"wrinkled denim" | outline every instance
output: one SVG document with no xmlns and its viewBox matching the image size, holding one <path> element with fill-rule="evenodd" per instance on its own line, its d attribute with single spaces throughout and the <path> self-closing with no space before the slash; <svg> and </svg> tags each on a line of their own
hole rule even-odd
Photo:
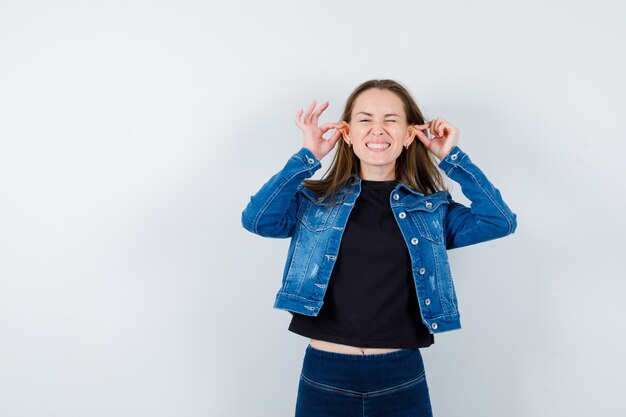
<svg viewBox="0 0 626 417">
<path fill-rule="evenodd" d="M 517 226 L 517 217 L 503 200 L 500 192 L 463 150 L 456 146 L 437 165 L 447 176 L 461 185 L 462 192 L 471 201 L 470 208 L 453 201 L 449 192 L 443 190 L 429 195 L 415 191 L 400 183 L 390 192 L 389 203 L 410 254 L 415 287 L 422 319 L 432 334 L 461 328 L 456 294 L 447 254 L 448 250 L 496 239 L 513 233 Z M 292 155 L 283 168 L 269 179 L 250 199 L 241 216 L 243 228 L 264 237 L 283 238 L 291 237 L 280 289 L 276 295 L 274 308 L 314 316 L 318 314 L 324 302 L 324 297 L 339 250 L 341 239 L 351 211 L 361 191 L 361 179 L 354 175 L 333 201 L 318 201 L 314 193 L 302 185 L 303 180 L 312 176 L 322 165 L 309 149 L 303 147 Z"/>
</svg>

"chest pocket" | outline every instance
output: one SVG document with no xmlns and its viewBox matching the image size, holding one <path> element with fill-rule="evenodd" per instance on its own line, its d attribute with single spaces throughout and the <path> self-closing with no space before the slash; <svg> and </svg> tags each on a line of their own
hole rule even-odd
<svg viewBox="0 0 626 417">
<path fill-rule="evenodd" d="M 297 219 L 308 229 L 315 232 L 329 229 L 333 225 L 335 207 L 329 204 L 316 202 L 315 197 L 303 192 L 299 202 L 298 209 L 296 215 Z"/>
<path fill-rule="evenodd" d="M 405 210 L 413 222 L 422 237 L 436 244 L 443 244 L 445 239 L 444 220 L 449 203 L 445 198 L 437 198 L 429 199 L 427 198 L 418 202 L 414 205 L 405 207 Z"/>
</svg>

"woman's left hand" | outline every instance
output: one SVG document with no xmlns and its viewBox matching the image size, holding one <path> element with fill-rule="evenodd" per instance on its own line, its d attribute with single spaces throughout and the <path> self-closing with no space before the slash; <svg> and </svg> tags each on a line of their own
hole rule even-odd
<svg viewBox="0 0 626 417">
<path fill-rule="evenodd" d="M 443 160 L 449 153 L 452 148 L 458 144 L 459 136 L 459 129 L 450 124 L 449 122 L 441 118 L 436 118 L 422 125 L 412 125 L 411 127 L 415 136 L 417 136 L 427 149 L 435 155 L 439 160 Z M 422 130 L 430 129 L 430 132 L 434 137 L 430 140 Z"/>
</svg>

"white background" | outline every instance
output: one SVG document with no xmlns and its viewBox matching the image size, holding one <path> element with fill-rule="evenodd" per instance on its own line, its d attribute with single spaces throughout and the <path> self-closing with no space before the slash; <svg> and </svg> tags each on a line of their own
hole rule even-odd
<svg viewBox="0 0 626 417">
<path fill-rule="evenodd" d="M 423 350 L 435 416 L 622 416 L 625 406 L 625 252 L 624 187 L 625 6 L 619 1 L 431 2 L 422 1 L 268 2 L 160 1 L 3 1 L 0 11 L 0 416 L 34 416 L 292 416 L 302 360 L 308 340 L 287 330 L 290 313 L 272 308 L 281 278 L 289 240 L 263 239 L 242 229 L 239 217 L 249 198 L 302 144 L 301 133 L 293 122 L 296 112 L 314 100 L 331 102 L 321 122 L 337 121 L 351 89 L 369 78 L 392 78 L 409 87 L 427 118 L 444 117 L 461 130 L 459 145 L 495 184 L 519 219 L 515 235 L 449 252 L 464 329 L 439 335 L 434 346 Z M 458 184 L 451 182 L 453 198 L 466 203 Z M 325 173 L 331 156 L 316 175 Z"/>
</svg>

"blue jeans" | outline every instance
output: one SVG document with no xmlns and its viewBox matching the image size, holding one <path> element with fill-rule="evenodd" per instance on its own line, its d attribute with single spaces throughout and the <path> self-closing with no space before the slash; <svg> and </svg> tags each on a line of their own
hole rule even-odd
<svg viewBox="0 0 626 417">
<path fill-rule="evenodd" d="M 429 394 L 422 357 L 419 349 L 403 349 L 381 354 L 345 354 L 316 349 L 309 344 L 306 349 L 299 383 L 295 417 L 410 417 L 432 416 Z"/>
</svg>

